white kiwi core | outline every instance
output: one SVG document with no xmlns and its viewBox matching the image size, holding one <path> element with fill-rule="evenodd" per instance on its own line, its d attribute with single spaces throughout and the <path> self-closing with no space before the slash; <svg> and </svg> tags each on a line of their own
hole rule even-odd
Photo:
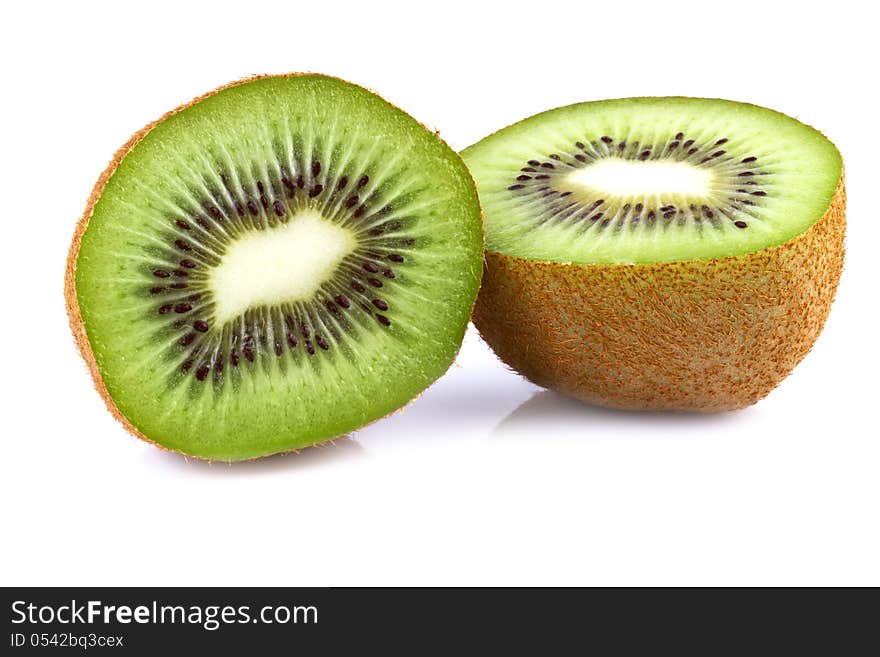
<svg viewBox="0 0 880 657">
<path fill-rule="evenodd" d="M 239 237 L 224 254 L 220 264 L 211 270 L 209 283 L 215 302 L 215 320 L 222 324 L 253 307 L 309 299 L 357 244 L 355 237 L 350 231 L 323 218 L 319 212 L 306 210 L 300 212 L 284 225 L 264 230 L 254 230 Z"/>
<path fill-rule="evenodd" d="M 565 183 L 573 188 L 573 191 L 634 199 L 657 197 L 663 200 L 681 198 L 708 198 L 712 189 L 715 176 L 709 168 L 698 167 L 686 162 L 666 160 L 642 161 L 609 158 L 599 160 L 585 167 L 576 169 L 567 175 Z"/>
</svg>

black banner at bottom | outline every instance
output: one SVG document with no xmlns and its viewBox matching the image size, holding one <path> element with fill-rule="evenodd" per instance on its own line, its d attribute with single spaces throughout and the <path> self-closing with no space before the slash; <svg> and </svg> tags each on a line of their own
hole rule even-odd
<svg viewBox="0 0 880 657">
<path fill-rule="evenodd" d="M 50 651 L 54 654 L 110 653 L 127 654 L 216 650 L 246 654 L 335 654 L 354 649 L 396 654 L 417 654 L 446 650 L 467 654 L 514 649 L 545 655 L 591 651 L 600 654 L 651 654 L 662 649 L 688 654 L 791 652 L 796 645 L 808 645 L 811 653 L 856 654 L 877 641 L 863 643 L 876 618 L 876 596 L 873 590 L 625 589 L 443 589 L 187 588 L 7 588 L 2 590 L 5 634 L 0 652 L 11 655 Z"/>
</svg>

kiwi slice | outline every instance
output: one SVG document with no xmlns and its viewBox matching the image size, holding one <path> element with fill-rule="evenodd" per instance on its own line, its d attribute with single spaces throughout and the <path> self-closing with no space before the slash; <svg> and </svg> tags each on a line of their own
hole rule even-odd
<svg viewBox="0 0 880 657">
<path fill-rule="evenodd" d="M 487 254 L 484 282 L 475 313 L 475 324 L 500 357 L 533 381 L 595 403 L 622 408 L 706 410 L 741 408 L 765 396 L 810 350 L 828 314 L 842 267 L 845 199 L 841 154 L 818 131 L 773 110 L 725 100 L 682 98 L 632 98 L 578 104 L 535 115 L 490 136 L 462 152 L 476 180 L 485 215 Z"/>
<path fill-rule="evenodd" d="M 400 408 L 447 370 L 461 343 L 480 282 L 483 238 L 479 204 L 472 179 L 459 156 L 436 135 L 371 92 L 341 80 L 318 75 L 291 75 L 257 78 L 224 87 L 174 111 L 137 133 L 118 153 L 97 184 L 75 234 L 68 261 L 66 292 L 72 329 L 98 388 L 114 415 L 135 435 L 176 451 L 205 458 L 238 460 L 291 450 L 340 436 Z"/>
</svg>

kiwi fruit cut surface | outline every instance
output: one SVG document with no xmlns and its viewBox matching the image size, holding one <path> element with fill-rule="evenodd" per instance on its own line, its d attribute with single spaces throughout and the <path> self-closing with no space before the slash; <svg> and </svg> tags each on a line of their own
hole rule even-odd
<svg viewBox="0 0 880 657">
<path fill-rule="evenodd" d="M 462 153 L 477 182 L 485 217 L 487 251 L 483 283 L 474 314 L 475 325 L 500 358 L 534 382 L 596 404 L 619 408 L 712 411 L 746 407 L 768 394 L 810 350 L 826 320 L 843 265 L 845 192 L 842 160 L 836 148 L 821 133 L 783 114 L 753 105 L 723 100 L 669 97 L 623 99 L 576 104 L 535 115 L 487 137 Z"/>
<path fill-rule="evenodd" d="M 251 78 L 204 95 L 141 130 L 120 150 L 98 182 L 74 236 L 66 274 L 66 296 L 72 329 L 98 388 L 114 415 L 134 434 L 169 449 L 204 458 L 238 460 L 293 450 L 345 434 L 404 406 L 446 370 L 459 349 L 477 293 L 482 269 L 482 224 L 476 188 L 462 160 L 438 136 L 374 94 L 353 84 L 321 75 L 292 75 Z"/>
</svg>

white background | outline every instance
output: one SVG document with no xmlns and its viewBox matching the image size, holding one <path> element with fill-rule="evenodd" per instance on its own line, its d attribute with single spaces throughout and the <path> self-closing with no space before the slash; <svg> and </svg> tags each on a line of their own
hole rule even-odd
<svg viewBox="0 0 880 657">
<path fill-rule="evenodd" d="M 0 583 L 25 585 L 660 584 L 880 584 L 880 445 L 878 441 L 878 203 L 877 78 L 876 21 L 855 3 L 577 2 L 433 3 L 255 2 L 230 3 L 3 3 L 0 64 L 3 68 L 2 133 L 2 337 L 2 419 Z M 844 153 L 849 194 L 848 256 L 841 288 L 827 327 L 811 354 L 769 398 L 742 412 L 706 416 L 622 413 L 584 406 L 538 389 L 505 369 L 472 333 L 452 370 L 405 411 L 328 446 L 242 465 L 208 464 L 161 452 L 127 435 L 105 410 L 69 337 L 62 293 L 64 261 L 74 226 L 98 173 L 129 135 L 170 108 L 232 79 L 256 73 L 322 71 L 370 87 L 433 128 L 458 150 L 511 122 L 548 108 L 583 100 L 636 95 L 720 96 L 765 105 L 793 115 L 823 130 Z"/>
</svg>

